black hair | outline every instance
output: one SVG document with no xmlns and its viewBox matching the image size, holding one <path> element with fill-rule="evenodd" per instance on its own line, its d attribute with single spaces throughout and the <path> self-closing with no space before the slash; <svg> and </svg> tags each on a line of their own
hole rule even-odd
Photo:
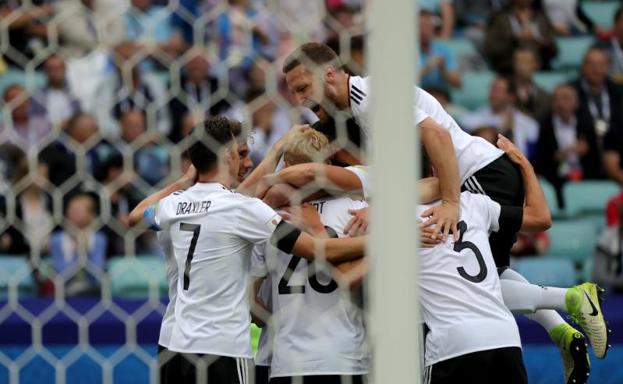
<svg viewBox="0 0 623 384">
<path fill-rule="evenodd" d="M 216 167 L 218 159 L 218 154 L 221 149 L 229 144 L 242 133 L 242 127 L 239 122 L 223 117 L 219 116 L 209 118 L 200 126 L 193 129 L 191 136 L 196 139 L 195 143 L 191 145 L 188 151 L 190 156 L 191 161 L 199 173 L 210 171 Z"/>
</svg>

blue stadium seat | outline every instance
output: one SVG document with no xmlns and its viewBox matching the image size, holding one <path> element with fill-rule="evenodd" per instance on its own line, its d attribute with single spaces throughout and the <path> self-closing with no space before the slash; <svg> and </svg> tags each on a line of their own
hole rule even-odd
<svg viewBox="0 0 623 384">
<path fill-rule="evenodd" d="M 530 283 L 548 286 L 567 287 L 572 286 L 576 284 L 576 273 L 573 261 L 561 259 L 525 258 L 517 260 L 513 263 L 513 268 L 519 273 L 527 279 Z"/>
<path fill-rule="evenodd" d="M 108 268 L 111 285 L 111 289 L 113 297 L 139 298 L 144 298 L 150 296 L 150 292 L 155 292 L 162 296 L 166 296 L 168 287 L 166 278 L 165 263 L 161 257 L 149 256 L 141 256 L 131 257 L 118 256 L 111 258 L 108 264 Z"/>
<path fill-rule="evenodd" d="M 561 37 L 556 39 L 558 47 L 558 55 L 552 63 L 553 69 L 572 69 L 576 70 L 581 64 L 584 54 L 595 42 L 594 37 L 590 36 L 583 37 Z"/>
<path fill-rule="evenodd" d="M 571 220 L 555 221 L 553 225 L 548 232 L 550 243 L 550 247 L 547 253 L 548 257 L 567 259 L 577 263 L 583 263 L 586 259 L 591 259 L 594 251 L 597 239 L 597 235 L 593 222 L 581 220 Z"/>
<path fill-rule="evenodd" d="M 616 11 L 620 5 L 620 3 L 616 1 L 610 1 L 606 2 L 602 1 L 586 1 L 582 3 L 582 7 L 585 12 L 595 23 L 603 28 L 608 29 L 613 26 L 614 19 L 614 15 Z"/>
<path fill-rule="evenodd" d="M 7 87 L 11 86 L 9 85 L 19 84 L 26 87 L 27 89 L 31 90 L 45 86 L 45 77 L 43 73 L 39 72 L 35 72 L 27 76 L 25 72 L 17 70 L 11 69 L 5 73 L 0 76 L 0 96 L 2 96 Z"/>
<path fill-rule="evenodd" d="M 35 295 L 36 291 L 36 286 L 27 257 L 16 255 L 0 255 L 0 298 L 6 298 L 8 295 L 10 285 L 17 285 L 18 293 L 19 297 Z"/>
<path fill-rule="evenodd" d="M 576 216 L 584 213 L 603 214 L 608 200 L 620 192 L 620 188 L 615 182 L 609 181 L 583 181 L 575 183 L 568 183 L 563 186 L 563 194 L 566 207 L 566 211 L 569 216 Z"/>
<path fill-rule="evenodd" d="M 486 104 L 488 98 L 490 86 L 496 75 L 492 72 L 488 71 L 486 72 L 467 72 L 463 73 L 463 85 L 461 89 L 452 91 L 452 98 L 454 103 L 465 107 L 474 110 Z"/>
<path fill-rule="evenodd" d="M 568 74 L 564 72 L 537 72 L 534 76 L 534 80 L 538 86 L 549 92 L 553 92 L 556 86 L 569 82 L 570 78 Z"/>
<path fill-rule="evenodd" d="M 540 178 L 539 180 L 552 216 L 555 217 L 561 216 L 562 212 L 559 207 L 555 189 L 551 183 L 544 178 Z"/>
</svg>

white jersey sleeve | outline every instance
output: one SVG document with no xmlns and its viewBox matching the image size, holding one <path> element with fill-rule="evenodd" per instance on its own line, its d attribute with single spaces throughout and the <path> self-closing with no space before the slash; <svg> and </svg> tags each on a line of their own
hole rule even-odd
<svg viewBox="0 0 623 384">
<path fill-rule="evenodd" d="M 345 168 L 346 169 L 354 173 L 359 179 L 362 185 L 362 193 L 365 200 L 369 200 L 371 195 L 368 167 L 366 166 L 350 166 Z"/>
<path fill-rule="evenodd" d="M 238 210 L 236 214 L 236 223 L 235 227 L 236 235 L 254 244 L 261 243 L 269 239 L 276 227 L 283 219 L 274 210 L 262 201 L 256 198 L 245 198 L 238 206 Z"/>
<path fill-rule="evenodd" d="M 523 207 L 503 205 L 501 205 L 487 196 L 481 195 L 474 195 L 472 200 L 476 205 L 480 206 L 487 223 L 488 227 L 491 232 L 498 232 L 503 227 L 508 231 L 516 232 L 520 230 L 523 218 Z"/>
</svg>

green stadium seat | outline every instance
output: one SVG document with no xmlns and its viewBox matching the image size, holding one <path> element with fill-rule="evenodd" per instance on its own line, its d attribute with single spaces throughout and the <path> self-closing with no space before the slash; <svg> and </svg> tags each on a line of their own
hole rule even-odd
<svg viewBox="0 0 623 384">
<path fill-rule="evenodd" d="M 0 76 L 0 96 L 4 94 L 4 92 L 9 85 L 19 84 L 26 87 L 27 89 L 32 90 L 36 89 L 44 86 L 46 81 L 43 73 L 39 72 L 35 72 L 27 76 L 25 72 L 17 70 L 10 69 L 5 73 Z"/>
<path fill-rule="evenodd" d="M 452 91 L 452 99 L 454 103 L 463 106 L 472 110 L 478 109 L 487 103 L 490 86 L 496 75 L 492 72 L 488 71 L 486 72 L 467 72 L 463 73 L 463 85 L 461 89 L 455 90 Z"/>
<path fill-rule="evenodd" d="M 552 63 L 553 69 L 577 69 L 581 64 L 584 54 L 595 42 L 594 38 L 590 36 L 584 37 L 561 37 L 556 39 L 558 47 L 558 55 Z"/>
<path fill-rule="evenodd" d="M 36 286 L 27 257 L 16 255 L 0 255 L 0 298 L 6 298 L 9 293 L 9 286 L 13 285 L 17 285 L 17 288 L 19 297 L 36 295 Z"/>
<path fill-rule="evenodd" d="M 620 193 L 620 187 L 615 182 L 609 181 L 584 181 L 575 183 L 568 183 L 563 186 L 563 194 L 566 207 L 566 211 L 569 216 L 576 216 L 584 213 L 597 214 L 601 213 L 603 215 L 608 200 L 614 196 Z"/>
<path fill-rule="evenodd" d="M 570 260 L 541 258 L 527 258 L 516 260 L 513 264 L 513 269 L 526 278 L 530 283 L 544 285 L 544 286 L 567 287 L 572 286 L 576 284 L 576 273 L 574 263 Z"/>
<path fill-rule="evenodd" d="M 550 247 L 547 253 L 548 257 L 567 259 L 580 264 L 586 260 L 592 258 L 598 236 L 597 235 L 593 223 L 583 220 L 564 220 L 560 221 L 555 221 L 553 225 L 548 231 L 550 243 Z"/>
<path fill-rule="evenodd" d="M 594 263 L 593 258 L 585 260 L 585 261 L 582 266 L 582 268 L 580 272 L 580 280 L 583 282 L 593 281 L 593 277 L 592 276 Z"/>
<path fill-rule="evenodd" d="M 164 261 L 161 257 L 149 256 L 139 256 L 133 257 L 115 256 L 109 261 L 108 266 L 109 275 L 111 283 L 111 289 L 113 297 L 138 298 L 144 298 L 150 296 L 150 292 L 155 292 L 161 296 L 166 296 L 168 288 Z"/>
<path fill-rule="evenodd" d="M 553 217 L 557 217 L 562 216 L 562 212 L 559 207 L 555 189 L 551 183 L 544 178 L 540 178 L 539 180 L 552 216 Z"/>
<path fill-rule="evenodd" d="M 616 11 L 620 5 L 620 3 L 616 1 L 610 1 L 606 2 L 602 1 L 586 1 L 582 3 L 582 7 L 585 12 L 595 23 L 603 28 L 609 29 L 613 26 L 614 18 Z"/>
<path fill-rule="evenodd" d="M 553 92 L 558 85 L 563 84 L 569 82 L 570 78 L 568 74 L 564 72 L 537 72 L 534 76 L 534 80 L 538 86 L 549 92 Z"/>
<path fill-rule="evenodd" d="M 456 59 L 459 69 L 461 72 L 483 68 L 486 68 L 486 63 L 480 54 L 476 49 L 472 41 L 466 38 L 452 38 L 454 39 L 440 40 L 440 41 L 449 48 L 454 55 Z"/>
</svg>

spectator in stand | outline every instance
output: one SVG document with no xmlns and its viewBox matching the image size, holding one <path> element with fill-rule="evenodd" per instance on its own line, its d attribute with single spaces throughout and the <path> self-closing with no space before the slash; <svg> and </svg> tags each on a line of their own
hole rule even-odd
<svg viewBox="0 0 623 384">
<path fill-rule="evenodd" d="M 170 130 L 170 118 L 168 109 L 159 107 L 165 104 L 167 97 L 164 84 L 161 84 L 159 80 L 148 73 L 141 71 L 132 58 L 142 47 L 134 42 L 126 41 L 115 47 L 113 55 L 114 65 L 114 70 L 99 86 L 95 95 L 97 108 L 95 112 L 102 135 L 107 137 L 116 138 L 120 132 L 119 122 L 122 114 L 133 109 L 138 109 L 156 118 L 149 120 L 154 122 L 154 126 L 159 133 L 168 134 Z"/>
<path fill-rule="evenodd" d="M 66 74 L 66 65 L 64 59 L 57 55 L 51 55 L 45 62 L 43 67 L 46 75 L 47 85 L 43 88 L 35 92 L 33 96 L 34 101 L 33 106 L 41 108 L 40 114 L 46 113 L 50 122 L 55 126 L 59 125 L 81 110 L 80 103 L 74 95 L 68 84 Z"/>
<path fill-rule="evenodd" d="M 599 146 L 604 146 L 604 137 L 609 130 L 618 131 L 623 130 L 623 93 L 620 87 L 608 78 L 608 60 L 607 56 L 603 50 L 594 46 L 586 52 L 581 69 L 580 77 L 573 82 L 579 97 L 579 107 L 578 116 L 583 119 L 587 118 L 592 120 Z"/>
<path fill-rule="evenodd" d="M 449 39 L 453 37 L 456 20 L 454 6 L 452 0 L 422 0 L 419 4 L 421 10 L 429 13 L 434 17 L 438 19 L 432 23 L 439 25 L 436 34 L 439 38 L 445 39 Z"/>
<path fill-rule="evenodd" d="M 220 97 L 215 95 L 219 90 L 220 85 L 217 79 L 210 76 L 209 71 L 209 63 L 205 54 L 197 50 L 189 53 L 187 62 L 183 69 L 180 82 L 180 92 L 173 98 L 169 102 L 168 108 L 173 119 L 172 123 L 172 127 L 169 138 L 175 143 L 179 142 L 184 136 L 182 130 L 183 117 L 189 112 L 193 114 L 198 114 L 212 116 L 222 113 L 229 108 L 229 104 Z"/>
<path fill-rule="evenodd" d="M 76 173 L 79 165 L 83 166 L 86 174 L 97 177 L 102 165 L 116 150 L 110 143 L 99 136 L 97 122 L 93 116 L 85 113 L 77 113 L 68 120 L 64 128 L 64 134 L 60 135 L 53 143 L 45 147 L 39 154 L 39 163 L 42 168 L 43 175 L 55 186 L 59 186 Z M 85 152 L 84 161 L 78 161 L 79 152 L 76 148 L 82 148 Z M 89 181 L 82 176 L 82 181 Z"/>
<path fill-rule="evenodd" d="M 121 136 L 122 142 L 119 146 L 125 151 L 133 151 L 133 156 L 134 168 L 137 174 L 146 182 L 151 186 L 155 185 L 169 175 L 170 168 L 169 163 L 169 155 L 166 148 L 156 143 L 153 135 L 146 135 L 146 127 L 145 116 L 142 111 L 135 109 L 131 109 L 121 115 Z"/>
<path fill-rule="evenodd" d="M 518 109 L 534 118 L 538 121 L 544 118 L 548 113 L 550 108 L 551 98 L 550 94 L 538 86 L 534 80 L 534 74 L 539 66 L 537 54 L 530 47 L 518 47 L 513 53 L 513 79 L 516 91 L 516 105 Z"/>
<path fill-rule="evenodd" d="M 174 33 L 169 23 L 171 16 L 171 12 L 167 7 L 157 6 L 150 0 L 130 0 L 130 6 L 123 16 L 125 35 L 126 40 L 137 42 L 143 46 L 151 53 L 163 52 L 171 59 L 177 58 L 182 52 L 185 46 L 184 38 L 178 33 Z M 148 66 L 148 69 L 154 66 Z"/>
<path fill-rule="evenodd" d="M 364 32 L 363 23 L 363 16 L 361 10 L 361 4 L 342 0 L 338 0 L 336 1 L 328 1 L 326 6 L 328 16 L 325 20 L 325 28 L 327 32 L 326 40 L 340 39 L 340 34 L 347 34 L 351 36 L 360 35 Z"/>
<path fill-rule="evenodd" d="M 58 28 L 58 35 L 60 43 L 60 55 L 67 59 L 84 57 L 97 48 L 111 48 L 122 42 L 124 34 L 121 8 L 112 0 L 60 0 L 57 4 L 57 14 L 55 18 L 59 21 Z"/>
<path fill-rule="evenodd" d="M 512 67 L 513 52 L 519 45 L 532 47 L 538 53 L 539 61 L 544 69 L 550 69 L 550 60 L 557 55 L 557 49 L 554 30 L 545 14 L 536 4 L 534 0 L 512 0 L 510 5 L 501 12 L 493 17 L 487 28 L 484 49 L 485 55 L 494 69 L 498 72 L 506 74 L 511 73 Z"/>
<path fill-rule="evenodd" d="M 585 115 L 578 115 L 578 98 L 575 89 L 569 85 L 559 85 L 554 92 L 552 104 L 552 113 L 541 121 L 540 130 L 535 168 L 538 173 L 546 178 L 556 188 L 559 205 L 561 208 L 565 206 L 562 193 L 562 187 L 565 182 L 586 179 L 598 179 L 603 178 L 600 149 L 597 142 L 592 120 Z"/>
<path fill-rule="evenodd" d="M 8 41 L 5 42 L 13 48 L 9 51 L 3 49 L 2 56 L 10 65 L 25 69 L 28 61 L 32 59 L 37 53 L 37 47 L 42 50 L 44 49 L 44 40 L 47 40 L 48 34 L 46 23 L 54 14 L 54 4 L 51 2 L 28 2 L 27 7 L 22 7 L 22 0 L 15 1 L 2 1 L 0 4 L 0 20 L 8 30 Z"/>
<path fill-rule="evenodd" d="M 583 10 L 581 3 L 577 0 L 542 0 L 542 5 L 546 14 L 550 20 L 557 35 L 562 36 L 574 36 L 588 34 L 599 34 L 601 31 L 598 27 Z"/>
<path fill-rule="evenodd" d="M 441 41 L 434 40 L 434 32 L 433 15 L 429 12 L 424 11 L 420 13 L 420 66 L 421 70 L 420 77 L 422 87 L 432 87 L 444 89 L 455 88 L 460 88 L 462 84 L 461 76 L 459 72 L 455 57 L 449 48 Z"/>
<path fill-rule="evenodd" d="M 487 24 L 493 15 L 501 11 L 510 1 L 508 0 L 453 0 L 458 25 L 464 36 L 470 39 L 476 46 L 478 50 L 482 50 L 485 34 Z"/>
<path fill-rule="evenodd" d="M 251 122 L 253 129 L 249 143 L 250 157 L 254 164 L 259 164 L 271 147 L 289 130 L 292 125 L 288 112 L 274 103 L 273 100 L 267 97 L 263 88 L 250 89 L 246 97 L 247 115 L 251 117 Z"/>
<path fill-rule="evenodd" d="M 52 128 L 48 120 L 47 115 L 41 113 L 41 110 L 37 111 L 33 106 L 32 99 L 21 85 L 12 85 L 7 87 L 3 95 L 3 99 L 5 104 L 5 110 L 11 111 L 8 120 L 8 126 L 3 122 L 0 126 L 0 140 L 5 141 L 9 141 L 23 148 L 28 148 L 36 145 L 40 145 L 43 141 L 50 133 Z"/>
<path fill-rule="evenodd" d="M 105 257 L 108 245 L 106 237 L 103 232 L 96 230 L 95 225 L 98 213 L 96 199 L 89 193 L 77 193 L 69 198 L 65 213 L 65 219 L 66 227 L 53 233 L 50 239 L 50 254 L 54 270 L 65 279 L 65 294 L 69 296 L 87 294 L 96 294 L 99 288 L 101 275 L 105 272 Z"/>
<path fill-rule="evenodd" d="M 613 80 L 620 84 L 623 84 L 623 7 L 617 10 L 614 17 L 614 23 L 612 32 L 612 36 L 608 39 L 599 43 L 598 46 L 604 50 L 609 56 L 610 69 L 609 73 Z"/>
<path fill-rule="evenodd" d="M 535 158 L 536 152 L 536 145 L 539 133 L 539 127 L 536 121 L 516 108 L 515 103 L 516 98 L 512 80 L 498 75 L 491 85 L 489 97 L 489 106 L 484 107 L 466 116 L 462 122 L 465 129 L 473 134 L 481 136 L 494 143 L 499 133 L 511 139 L 532 162 Z"/>
</svg>

